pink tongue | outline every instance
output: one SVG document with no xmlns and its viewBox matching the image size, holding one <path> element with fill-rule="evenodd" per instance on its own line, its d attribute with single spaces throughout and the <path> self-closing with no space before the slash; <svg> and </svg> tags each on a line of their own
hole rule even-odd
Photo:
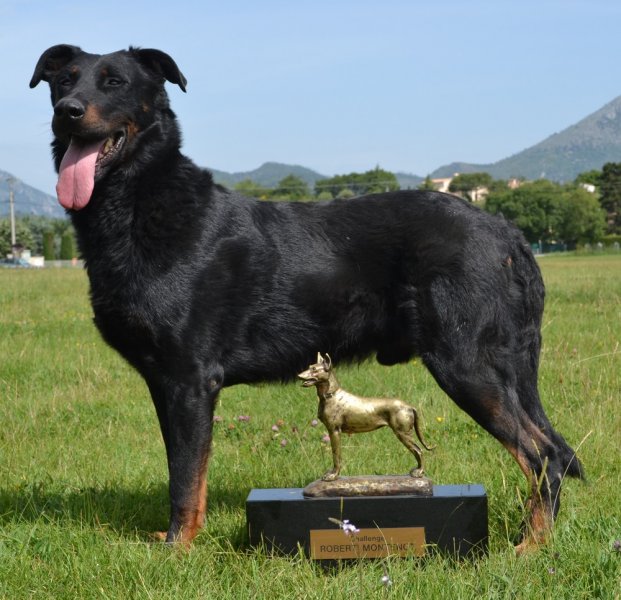
<svg viewBox="0 0 621 600">
<path fill-rule="evenodd" d="M 73 138 L 61 162 L 56 190 L 59 201 L 62 206 L 68 209 L 80 210 L 89 202 L 94 186 L 95 166 L 98 154 L 106 140 L 89 143 L 78 141 Z"/>
</svg>

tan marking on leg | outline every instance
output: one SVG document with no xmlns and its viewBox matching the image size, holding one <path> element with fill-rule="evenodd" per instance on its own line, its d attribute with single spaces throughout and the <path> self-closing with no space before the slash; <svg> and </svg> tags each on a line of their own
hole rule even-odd
<svg viewBox="0 0 621 600">
<path fill-rule="evenodd" d="M 207 474 L 209 458 L 209 454 L 207 454 L 204 459 L 199 471 L 198 477 L 195 484 L 192 496 L 193 496 L 191 507 L 183 516 L 183 521 L 177 541 L 188 547 L 199 531 L 203 526 L 205 521 L 207 506 Z"/>
<path fill-rule="evenodd" d="M 207 511 L 207 476 L 209 457 L 208 453 L 203 461 L 193 490 L 189 508 L 183 512 L 180 530 L 174 541 L 189 549 L 192 541 L 204 525 Z M 151 534 L 152 538 L 157 541 L 166 541 L 167 537 L 167 532 L 156 531 Z"/>
<path fill-rule="evenodd" d="M 546 475 L 546 464 L 543 465 L 543 474 L 540 482 L 535 472 L 529 467 L 529 463 L 516 447 L 503 442 L 503 445 L 514 458 L 527 478 L 530 489 L 529 497 L 525 507 L 528 517 L 523 540 L 515 547 L 518 555 L 530 553 L 534 551 L 548 540 L 553 526 L 553 518 L 542 497 L 540 487 L 547 486 Z"/>
</svg>

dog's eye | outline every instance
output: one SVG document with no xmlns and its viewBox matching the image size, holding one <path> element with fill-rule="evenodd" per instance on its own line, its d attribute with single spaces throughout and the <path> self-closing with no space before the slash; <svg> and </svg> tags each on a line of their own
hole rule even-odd
<svg viewBox="0 0 621 600">
<path fill-rule="evenodd" d="M 123 80 L 117 77 L 107 77 L 105 81 L 105 85 L 109 87 L 117 87 L 122 85 L 123 84 Z"/>
<path fill-rule="evenodd" d="M 64 75 L 66 76 L 61 76 L 57 81 L 58 85 L 62 87 L 70 87 L 72 84 L 72 78 L 68 75 Z"/>
</svg>

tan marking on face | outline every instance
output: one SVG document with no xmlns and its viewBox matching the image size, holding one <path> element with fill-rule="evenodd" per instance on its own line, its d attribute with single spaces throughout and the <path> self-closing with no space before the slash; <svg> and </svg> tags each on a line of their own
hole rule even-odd
<svg viewBox="0 0 621 600">
<path fill-rule="evenodd" d="M 127 124 L 127 138 L 128 140 L 132 140 L 139 132 L 140 131 L 138 126 L 135 122 L 131 121 Z"/>
<path fill-rule="evenodd" d="M 100 125 L 101 121 L 101 115 L 98 107 L 89 104 L 87 107 L 82 121 L 84 125 L 89 126 L 96 127 Z"/>
</svg>

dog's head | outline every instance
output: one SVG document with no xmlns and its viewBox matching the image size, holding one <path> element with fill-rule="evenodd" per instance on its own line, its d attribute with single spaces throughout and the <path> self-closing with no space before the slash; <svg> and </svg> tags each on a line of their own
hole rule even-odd
<svg viewBox="0 0 621 600">
<path fill-rule="evenodd" d="M 133 48 L 104 55 L 90 54 L 72 45 L 57 45 L 46 50 L 38 60 L 30 84 L 31 89 L 41 81 L 49 82 L 54 113 L 52 127 L 55 138 L 53 146 L 59 178 L 57 189 L 60 203 L 67 208 L 79 210 L 89 202 L 95 184 L 113 170 L 134 164 L 142 135 L 154 138 L 166 117 L 174 120 L 164 88 L 165 79 L 176 84 L 185 92 L 186 79 L 170 56 L 158 50 Z"/>
<path fill-rule="evenodd" d="M 332 365 L 330 356 L 326 354 L 325 359 L 319 352 L 317 355 L 317 361 L 315 364 L 311 364 L 308 369 L 296 375 L 303 381 L 302 386 L 305 387 L 310 387 L 318 385 L 329 380 Z"/>
</svg>

